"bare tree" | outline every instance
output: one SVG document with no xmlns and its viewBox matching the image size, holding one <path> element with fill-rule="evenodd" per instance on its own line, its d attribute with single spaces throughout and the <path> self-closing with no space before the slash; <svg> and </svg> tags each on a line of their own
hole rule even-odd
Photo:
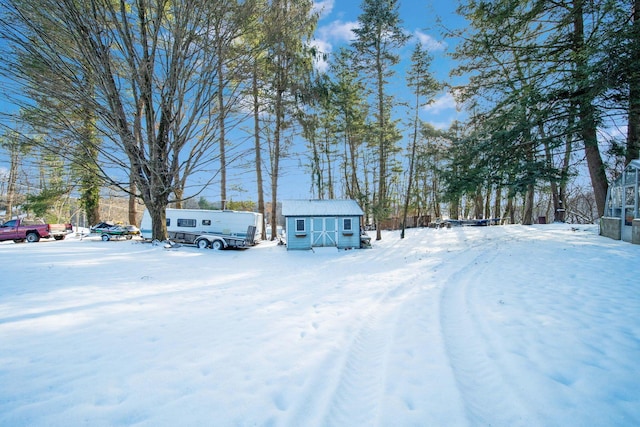
<svg viewBox="0 0 640 427">
<path fill-rule="evenodd" d="M 31 148 L 27 141 L 16 131 L 6 131 L 0 138 L 0 146 L 6 149 L 9 155 L 9 171 L 7 179 L 6 212 L 6 218 L 7 220 L 11 219 L 14 205 L 16 201 L 17 194 L 16 189 L 17 180 L 21 159 Z"/>
<path fill-rule="evenodd" d="M 96 163 L 97 171 L 106 182 L 126 192 L 137 191 L 150 213 L 153 224 L 153 238 L 166 239 L 165 208 L 169 203 L 181 197 L 185 178 L 204 170 L 216 157 L 218 123 L 211 104 L 214 99 L 218 57 L 211 47 L 213 6 L 230 0 L 190 0 L 178 2 L 166 0 L 139 0 L 134 2 L 103 0 L 9 0 L 3 3 L 0 33 L 17 53 L 5 63 L 3 72 L 17 82 L 37 88 L 41 93 L 56 99 L 63 105 L 88 105 L 96 114 L 96 130 L 103 138 Z M 35 73 L 26 74 L 14 66 L 20 57 L 29 57 L 41 67 L 45 76 L 57 78 L 38 81 Z M 55 120 L 71 134 L 81 134 L 74 124 L 61 114 Z M 89 92 L 80 77 L 90 77 L 94 84 Z M 195 195 L 216 175 L 208 171 L 209 181 L 194 191 Z"/>
</svg>

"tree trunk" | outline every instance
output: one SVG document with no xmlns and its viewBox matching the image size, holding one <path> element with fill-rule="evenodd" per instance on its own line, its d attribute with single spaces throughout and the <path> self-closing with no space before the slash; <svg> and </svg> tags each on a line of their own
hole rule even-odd
<svg viewBox="0 0 640 427">
<path fill-rule="evenodd" d="M 352 197 L 358 201 L 362 196 L 362 192 L 359 185 L 357 169 L 357 149 L 355 140 L 353 135 L 350 135 L 349 131 L 346 132 L 349 133 L 348 140 L 350 154 L 351 176 L 351 185 Z"/>
<path fill-rule="evenodd" d="M 224 87 L 225 85 L 223 65 L 223 54 L 222 43 L 219 41 L 217 45 L 218 58 L 217 65 L 218 88 L 217 92 L 218 114 L 218 125 L 220 134 L 219 141 L 220 165 L 220 189 L 221 209 L 226 210 L 227 193 L 226 176 L 227 176 L 226 167 L 226 150 L 225 131 L 226 109 L 224 102 Z"/>
<path fill-rule="evenodd" d="M 272 167 L 271 174 L 271 240 L 276 240 L 277 236 L 277 196 L 278 184 L 280 152 L 280 144 L 283 109 L 283 92 L 279 89 L 276 94 L 275 109 L 276 122 L 275 124 L 274 135 L 273 152 L 271 158 Z"/>
<path fill-rule="evenodd" d="M 483 217 L 484 205 L 484 200 L 482 192 L 482 188 L 479 186 L 476 191 L 475 195 L 474 196 L 474 218 L 477 219 L 482 219 Z"/>
<path fill-rule="evenodd" d="M 576 80 L 578 87 L 578 97 L 577 97 L 580 132 L 585 148 L 585 154 L 599 217 L 604 215 L 608 185 L 605 167 L 599 149 L 597 135 L 597 126 L 595 118 L 595 108 L 593 104 L 593 97 L 588 86 L 587 65 L 587 59 L 585 54 L 583 5 L 582 0 L 574 0 L 574 47 L 576 62 Z"/>
<path fill-rule="evenodd" d="M 585 152 L 591 181 L 594 193 L 598 215 L 603 217 L 605 209 L 606 197 L 608 188 L 608 184 L 605 170 L 605 166 L 602 160 L 597 142 L 591 142 L 585 146 Z M 595 129 L 585 131 L 591 140 L 597 140 Z"/>
<path fill-rule="evenodd" d="M 158 204 L 147 204 L 146 207 L 149 213 L 152 223 L 152 234 L 154 239 L 162 241 L 167 240 L 168 236 L 167 234 L 166 219 L 166 203 L 160 203 Z"/>
<path fill-rule="evenodd" d="M 380 223 L 385 217 L 387 201 L 386 176 L 386 158 L 385 125 L 384 100 L 382 68 L 379 58 L 377 62 L 378 88 L 378 109 L 379 119 L 378 130 L 379 166 L 378 201 L 376 208 L 376 240 L 382 240 Z"/>
<path fill-rule="evenodd" d="M 131 179 L 130 190 L 128 204 L 128 218 L 129 224 L 137 225 L 137 204 L 136 189 L 135 184 L 133 179 Z"/>
<path fill-rule="evenodd" d="M 527 184 L 527 190 L 525 195 L 524 206 L 522 224 L 525 225 L 533 225 L 533 208 L 534 202 L 535 188 L 534 184 Z"/>
<path fill-rule="evenodd" d="M 265 228 L 266 214 L 263 185 L 262 166 L 261 142 L 260 133 L 260 101 L 258 83 L 258 70 L 257 61 L 254 61 L 252 77 L 253 112 L 254 126 L 255 157 L 257 190 L 258 200 L 258 210 L 263 216 L 262 239 L 266 241 L 266 226 Z"/>
<path fill-rule="evenodd" d="M 456 199 L 451 201 L 450 204 L 450 218 L 455 220 L 459 219 L 460 215 L 459 211 L 460 209 L 460 202 L 458 198 L 456 196 Z"/>
<path fill-rule="evenodd" d="M 332 172 L 331 160 L 330 151 L 330 142 L 327 136 L 325 134 L 325 154 L 327 165 L 327 179 L 328 199 L 335 199 L 334 186 Z"/>
<path fill-rule="evenodd" d="M 177 209 L 182 209 L 183 207 L 183 201 L 184 193 L 181 186 L 177 186 L 174 190 L 175 199 L 174 206 Z"/>
<path fill-rule="evenodd" d="M 8 182 L 7 189 L 7 206 L 5 218 L 8 220 L 12 219 L 13 210 L 13 206 L 15 201 L 16 191 L 16 185 L 18 173 L 19 159 L 19 153 L 18 148 L 14 146 L 13 142 L 10 149 L 10 166 Z"/>
<path fill-rule="evenodd" d="M 420 88 L 418 84 L 416 92 L 415 115 L 413 121 L 413 138 L 412 142 L 407 189 L 405 197 L 403 213 L 401 236 L 402 240 L 405 236 L 405 232 L 406 222 L 411 194 L 413 179 L 413 175 L 417 144 L 417 139 L 419 128 L 419 117 L 420 95 Z"/>
<path fill-rule="evenodd" d="M 322 169 L 320 163 L 320 155 L 318 149 L 316 137 L 310 137 L 310 142 L 312 146 L 312 189 L 315 182 L 315 189 L 318 198 L 321 199 L 324 192 L 323 188 L 323 184 Z"/>
<path fill-rule="evenodd" d="M 85 188 L 84 192 L 82 196 L 86 215 L 90 226 L 98 223 L 101 221 L 100 214 L 100 190 L 99 186 L 95 185 Z"/>
<path fill-rule="evenodd" d="M 500 186 L 496 186 L 493 213 L 493 218 L 497 219 L 502 217 L 501 216 L 501 208 L 502 190 Z"/>
<path fill-rule="evenodd" d="M 514 199 L 514 195 L 508 195 L 507 198 L 507 204 L 506 209 L 502 217 L 501 223 L 505 225 L 505 220 L 508 215 L 510 222 L 510 224 L 515 224 L 515 218 Z"/>
</svg>

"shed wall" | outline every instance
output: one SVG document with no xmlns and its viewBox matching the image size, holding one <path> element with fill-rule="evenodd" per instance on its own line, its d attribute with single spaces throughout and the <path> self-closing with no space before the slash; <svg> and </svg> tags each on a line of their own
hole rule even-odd
<svg viewBox="0 0 640 427">
<path fill-rule="evenodd" d="M 339 217 L 338 220 L 338 248 L 342 249 L 347 248 L 360 248 L 360 217 Z M 351 230 L 344 230 L 344 219 L 346 218 L 351 219 Z"/>
<path fill-rule="evenodd" d="M 309 230 L 310 225 L 309 218 L 287 217 L 285 218 L 286 230 L 287 250 L 303 249 L 302 250 L 311 248 L 311 236 Z M 296 232 L 296 219 L 301 219 L 305 220 L 305 232 Z"/>
<path fill-rule="evenodd" d="M 308 250 L 313 247 L 322 246 L 321 244 L 314 244 L 314 239 L 318 238 L 318 230 L 314 230 L 314 224 L 317 224 L 327 219 L 335 220 L 335 244 L 326 245 L 327 240 L 324 240 L 325 246 L 334 246 L 340 249 L 349 248 L 360 248 L 360 216 L 329 216 L 323 217 L 291 216 L 285 218 L 287 242 L 287 250 Z M 304 220 L 304 231 L 296 231 L 296 220 Z M 351 230 L 345 230 L 345 219 L 351 220 Z"/>
</svg>

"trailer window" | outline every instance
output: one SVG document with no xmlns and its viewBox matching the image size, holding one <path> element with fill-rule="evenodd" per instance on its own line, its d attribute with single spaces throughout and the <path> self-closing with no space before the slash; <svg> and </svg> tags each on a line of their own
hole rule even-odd
<svg viewBox="0 0 640 427">
<path fill-rule="evenodd" d="M 296 219 L 296 232 L 304 232 L 305 230 L 305 220 L 303 219 Z"/>
<path fill-rule="evenodd" d="M 350 218 L 344 218 L 343 221 L 343 230 L 346 231 L 351 231 L 352 229 L 352 219 Z"/>
<path fill-rule="evenodd" d="M 194 219 L 177 219 L 177 226 L 180 227 L 196 227 L 197 223 L 198 222 Z"/>
<path fill-rule="evenodd" d="M 203 219 L 205 220 L 202 220 L 202 225 L 205 226 L 210 226 L 211 224 L 211 220 L 207 219 Z"/>
</svg>

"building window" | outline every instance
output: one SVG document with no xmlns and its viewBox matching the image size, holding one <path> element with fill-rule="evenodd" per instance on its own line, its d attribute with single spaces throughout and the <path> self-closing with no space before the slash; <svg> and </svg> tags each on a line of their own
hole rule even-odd
<svg viewBox="0 0 640 427">
<path fill-rule="evenodd" d="M 171 220 L 170 218 L 166 218 L 166 225 L 168 228 L 171 224 Z"/>
<path fill-rule="evenodd" d="M 210 226 L 211 224 L 211 220 L 207 219 L 203 220 L 202 221 L 202 225 L 205 226 Z"/>
<path fill-rule="evenodd" d="M 343 230 L 346 231 L 352 231 L 352 219 L 350 218 L 344 218 L 343 221 Z"/>
<path fill-rule="evenodd" d="M 303 219 L 296 219 L 295 227 L 295 231 L 298 232 L 304 232 L 305 230 L 305 220 Z"/>
<path fill-rule="evenodd" d="M 196 227 L 197 223 L 198 222 L 194 219 L 177 219 L 177 226 L 180 227 Z"/>
</svg>

